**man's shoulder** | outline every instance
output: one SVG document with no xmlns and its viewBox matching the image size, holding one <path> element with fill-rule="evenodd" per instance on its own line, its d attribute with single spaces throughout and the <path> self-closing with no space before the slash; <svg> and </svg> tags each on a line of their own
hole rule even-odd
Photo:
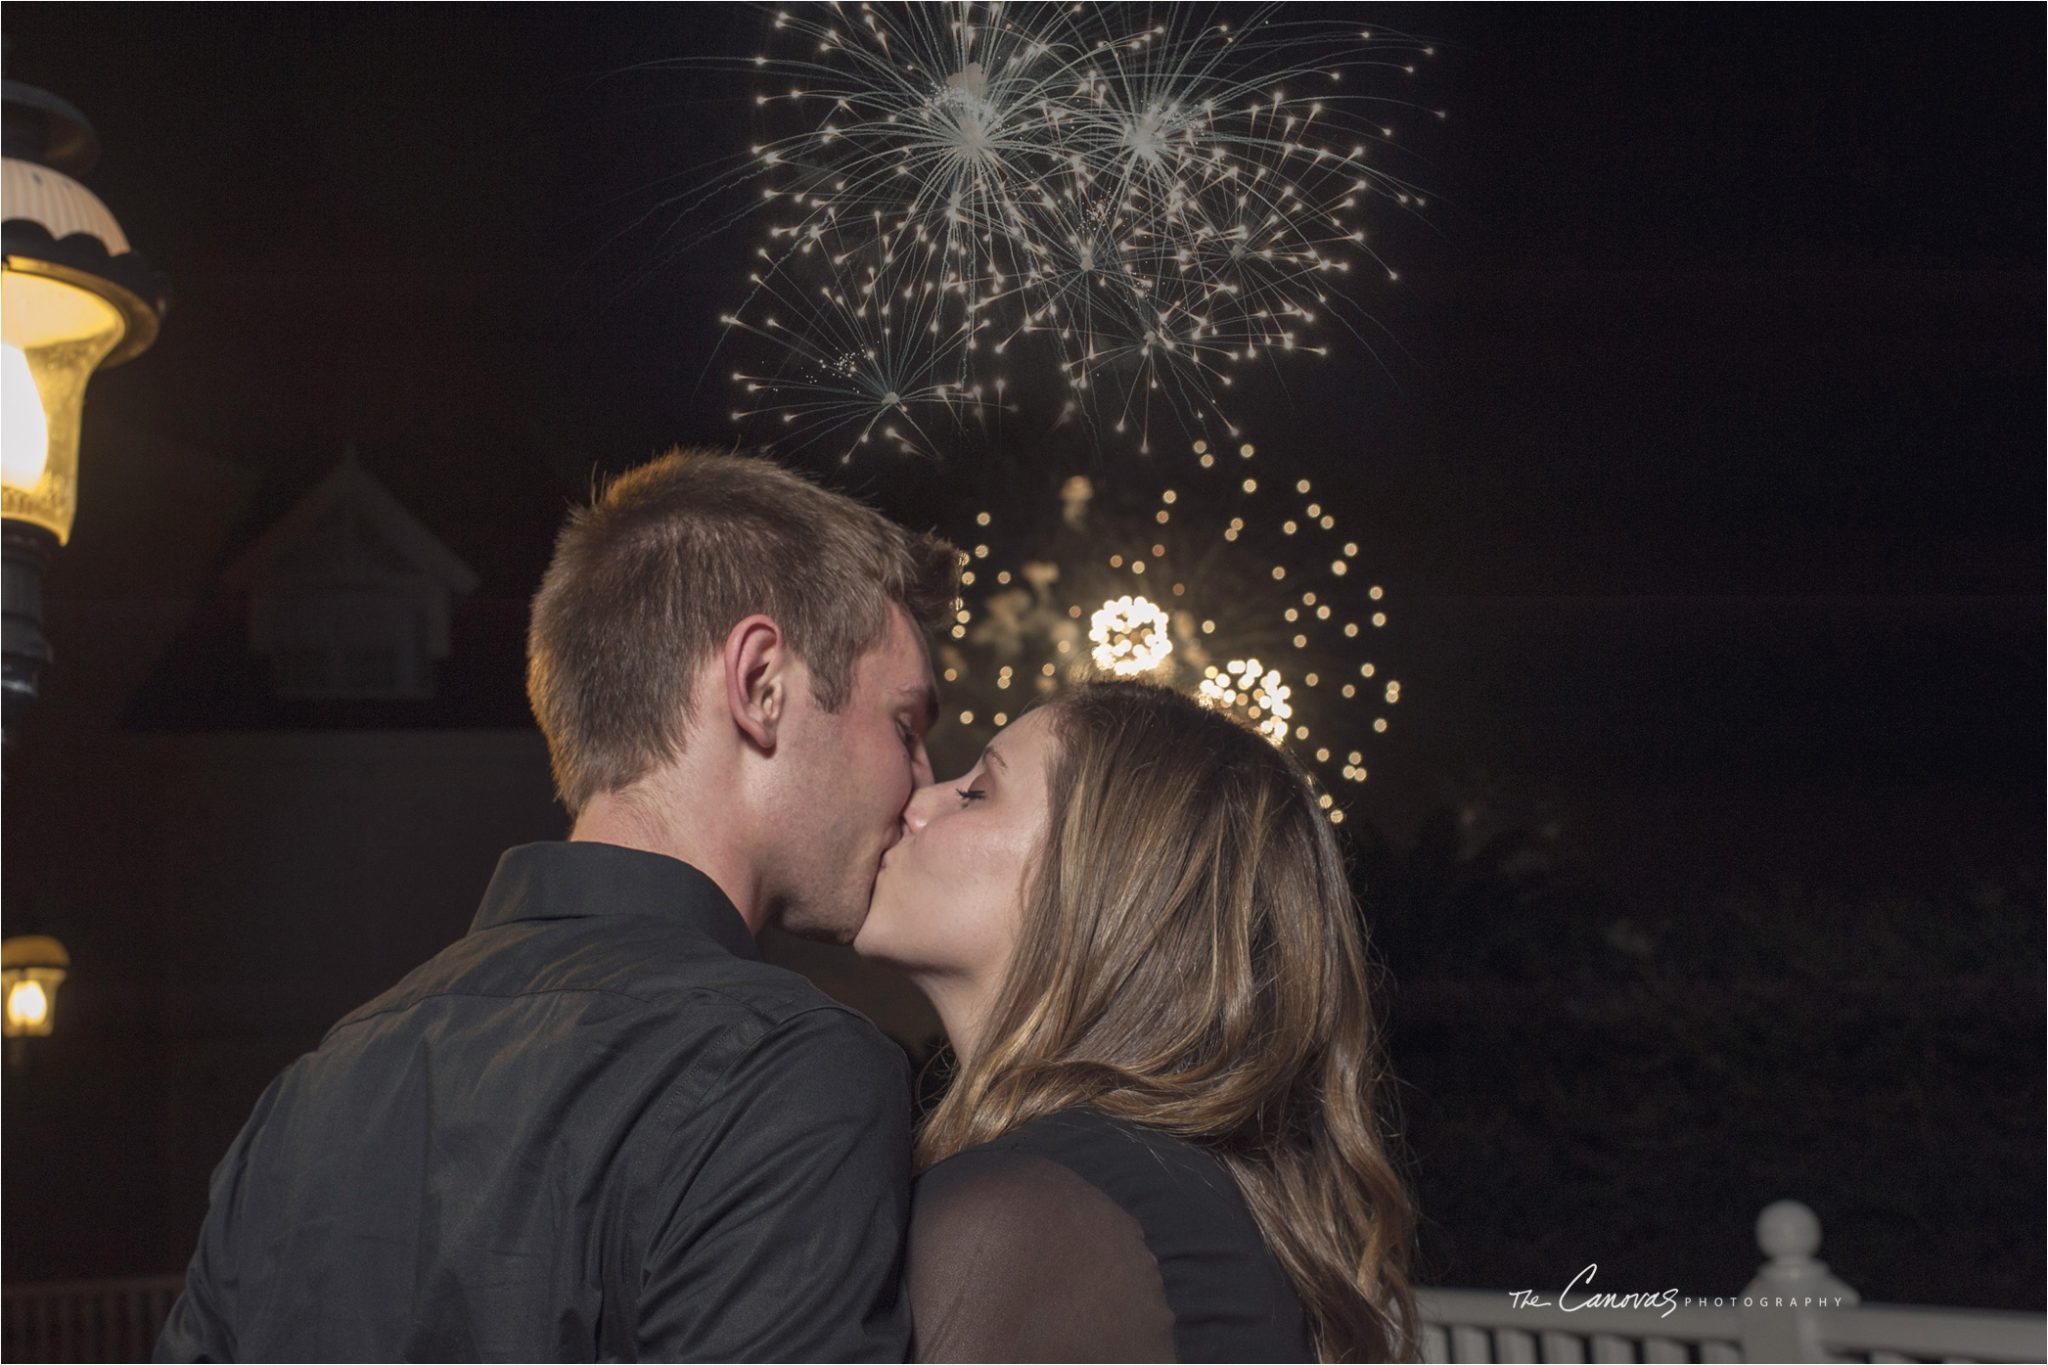
<svg viewBox="0 0 2048 1365">
<path fill-rule="evenodd" d="M 782 972 L 795 979 L 795 988 L 732 1000 L 732 1007 L 752 1021 L 749 1042 L 734 1067 L 734 1073 L 776 1077 L 816 1095 L 832 1093 L 871 1093 L 884 1081 L 908 1088 L 910 1071 L 906 1052 L 859 1012 L 831 998 L 797 973 Z"/>
<path fill-rule="evenodd" d="M 908 1058 L 864 1016 L 828 995 L 800 973 L 756 959 L 741 957 L 654 917 L 639 919 L 523 922 L 468 935 L 336 1023 L 323 1040 L 321 1052 L 341 1056 L 386 1049 L 419 1034 L 457 1033 L 485 1044 L 509 1027 L 524 1037 L 614 1037 L 613 1045 L 668 1053 L 679 1073 L 694 1072 L 698 1084 L 715 1084 L 719 1073 L 781 1078 L 793 1086 L 830 1090 L 895 1081 L 908 1086 Z"/>
<path fill-rule="evenodd" d="M 686 1006 L 727 1026 L 775 1027 L 813 1011 L 826 1011 L 851 1030 L 866 1021 L 795 972 L 759 960 L 739 957 L 683 927 L 652 917 L 521 921 L 468 934 L 335 1023 L 334 1031 L 431 1001 L 470 1002 L 482 1006 L 537 997 L 582 997 L 613 1012 L 673 1011 Z"/>
</svg>

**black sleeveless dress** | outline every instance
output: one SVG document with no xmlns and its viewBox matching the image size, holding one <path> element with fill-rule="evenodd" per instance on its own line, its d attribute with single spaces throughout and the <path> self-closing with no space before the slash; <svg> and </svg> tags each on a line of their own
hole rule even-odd
<svg viewBox="0 0 2048 1365">
<path fill-rule="evenodd" d="M 1212 1154 L 1182 1140 L 1082 1108 L 1035 1120 L 990 1143 L 958 1153 L 925 1173 L 914 1186 L 907 1277 L 913 1320 L 913 1359 L 923 1361 L 1313 1361 L 1303 1306 L 1269 1250 L 1232 1177 Z"/>
</svg>

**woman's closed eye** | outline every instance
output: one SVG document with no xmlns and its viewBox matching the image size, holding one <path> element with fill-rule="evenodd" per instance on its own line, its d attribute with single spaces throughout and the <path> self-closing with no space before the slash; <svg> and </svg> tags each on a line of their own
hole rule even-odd
<svg viewBox="0 0 2048 1365">
<path fill-rule="evenodd" d="M 971 788 L 956 789 L 956 794 L 966 803 L 970 803 L 987 798 L 987 792 Z"/>
</svg>

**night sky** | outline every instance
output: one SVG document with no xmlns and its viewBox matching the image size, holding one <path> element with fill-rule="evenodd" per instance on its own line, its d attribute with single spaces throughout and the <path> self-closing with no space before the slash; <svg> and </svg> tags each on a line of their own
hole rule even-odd
<svg viewBox="0 0 2048 1365">
<path fill-rule="evenodd" d="M 1414 89 L 1449 119 L 1407 121 L 1402 171 L 1434 193 L 1425 216 L 1385 221 L 1378 241 L 1404 278 L 1365 300 L 1386 329 L 1374 344 L 1272 375 L 1239 403 L 1261 444 L 1332 488 L 1394 610 L 1387 653 L 1408 691 L 1399 724 L 1376 752 L 1377 818 L 1392 823 L 1485 786 L 1569 817 L 1583 843 L 1623 875 L 1710 877 L 1736 863 L 1760 878 L 1937 873 L 1959 860 L 2038 861 L 2042 738 L 2042 24 L 2027 9 L 1656 8 L 1394 7 L 1375 21 L 1438 39 Z M 10 5 L 10 76 L 41 82 L 89 111 L 107 152 L 90 180 L 175 288 L 174 311 L 148 360 L 97 380 L 87 422 L 138 428 L 257 471 L 265 491 L 254 522 L 278 514 L 353 440 L 369 465 L 511 603 L 529 593 L 562 510 L 592 479 L 679 441 L 733 439 L 716 326 L 753 235 L 678 216 L 675 200 L 750 137 L 750 85 L 699 59 L 758 50 L 764 19 L 739 7 L 86 7 Z M 908 519 L 954 527 L 1003 472 L 878 460 L 838 477 Z M 89 478 L 77 544 L 93 546 L 96 503 L 123 493 Z M 113 566 L 80 591 L 148 591 Z M 511 676 L 489 718 L 519 705 Z"/>
<path fill-rule="evenodd" d="M 1402 840 L 1447 810 L 1546 828 L 1606 896 L 1704 907 L 1711 893 L 1756 892 L 1728 921 L 1704 914 L 1676 973 L 1705 994 L 1770 954 L 1780 909 L 1900 894 L 1929 957 L 1970 952 L 1954 906 L 1978 906 L 2039 978 L 2043 826 L 2043 21 L 2039 7 L 1300 6 L 1434 38 L 1413 96 L 1449 116 L 1403 123 L 1399 170 L 1431 193 L 1427 212 L 1375 225 L 1400 284 L 1366 292 L 1376 337 L 1250 383 L 1236 406 L 1273 468 L 1311 475 L 1389 596 L 1384 662 L 1404 693 L 1359 801 L 1362 822 Z M 6 75 L 61 94 L 94 121 L 105 157 L 86 179 L 172 286 L 174 303 L 153 350 L 92 383 L 78 526 L 47 580 L 58 659 L 44 692 L 83 694 L 105 649 L 61 631 L 172 590 L 134 536 L 209 535 L 223 566 L 330 469 L 345 444 L 482 579 L 436 706 L 407 725 L 526 727 L 518 632 L 562 515 L 602 476 L 680 443 L 734 441 L 718 326 L 755 236 L 678 214 L 712 161 L 742 150 L 755 130 L 750 81 L 707 60 L 758 51 L 768 21 L 743 6 L 85 6 L 8 4 Z M 1771 1124 L 1812 1116 L 1814 1161 L 1850 1168 L 1881 1133 L 1927 1209 L 1978 1228 L 2005 1278 L 1966 1264 L 1932 1269 L 1919 1226 L 1865 1190 L 1865 1293 L 2038 1308 L 2039 1223 L 2010 1217 L 2001 1164 L 1960 1214 L 1946 1185 L 1952 1107 L 2004 1105 L 1997 1136 L 2039 1207 L 2039 994 L 2017 971 L 1983 989 L 2001 1003 L 1923 1045 L 1914 1034 L 1811 1086 L 1772 1052 L 1753 1071 L 1790 1078 L 1768 1105 L 1747 1089 L 1751 1015 L 1733 1016 L 1710 1075 L 1586 1042 L 1626 1094 L 1634 1065 L 1759 1127 L 1673 1161 L 1694 1192 L 1640 1205 L 1643 1234 L 1692 1241 L 1675 1209 L 1707 1209 L 1737 1235 L 1700 1282 L 1733 1283 L 1755 1263 L 1736 1226 L 1779 1187 L 1749 1173 L 1799 1146 Z M 1490 1212 L 1510 1199 L 1529 1228 L 1572 1206 L 1642 1157 L 1608 1130 L 1605 1099 L 1571 1099 L 1577 1073 L 1540 1081 L 1585 1124 L 1505 1194 L 1471 1149 L 1500 1136 L 1487 1065 L 1537 1037 L 1510 995 L 1482 1020 L 1456 995 L 1435 1025 L 1417 991 L 1403 1042 L 1441 1227 L 1476 1229 L 1444 1282 L 1507 1283 L 1522 1263 L 1476 1260 Z M 1054 468 L 1114 473 L 1115 457 L 1048 437 L 939 464 L 880 459 L 825 474 L 911 523 L 964 534 L 974 511 Z M 196 623 L 125 711 L 132 730 L 260 729 L 213 672 L 211 645 L 240 647 L 240 605 L 223 599 Z M 1951 978 L 1930 973 L 1837 1020 L 1857 1040 L 1954 1006 Z M 171 490 L 141 465 L 156 448 L 254 490 L 233 528 L 200 524 L 234 499 Z M 46 699 L 8 772 L 56 773 L 75 738 Z M 1786 1002 L 1828 1014 L 1835 998 L 1781 980 Z M 1835 980 L 1858 972 L 1854 938 L 1826 947 Z M 1687 1119 L 1637 1115 L 1680 1143 Z M 1457 968 L 1465 944 L 1422 946 Z"/>
</svg>

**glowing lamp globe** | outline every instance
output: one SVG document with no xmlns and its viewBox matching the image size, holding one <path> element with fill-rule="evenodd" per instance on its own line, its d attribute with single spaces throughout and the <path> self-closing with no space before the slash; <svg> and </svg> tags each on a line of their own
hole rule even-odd
<svg viewBox="0 0 2048 1365">
<path fill-rule="evenodd" d="M 86 385 L 96 371 L 137 355 L 155 340 L 164 303 L 162 281 L 136 256 L 110 210 L 72 174 L 84 172 L 98 156 L 90 129 L 68 103 L 9 80 L 5 84 L 6 145 L 0 168 L 0 204 L 4 204 L 4 258 L 0 266 L 0 509 L 8 521 L 42 527 L 61 544 L 68 540 L 77 505 L 80 433 Z"/>
<path fill-rule="evenodd" d="M 41 934 L 8 938 L 0 942 L 0 1012 L 0 1031 L 8 1038 L 47 1036 L 53 1032 L 58 989 L 68 975 L 69 955 L 58 940 Z"/>
<path fill-rule="evenodd" d="M 0 276 L 0 420 L 4 424 L 4 446 L 0 446 L 0 496 L 6 517 L 45 528 L 62 544 L 68 540 L 76 511 L 80 437 L 85 389 L 93 373 L 135 329 L 101 293 L 56 275 L 22 267 L 32 264 L 9 255 Z"/>
<path fill-rule="evenodd" d="M 41 579 L 46 556 L 70 537 L 79 502 L 81 429 L 86 388 L 94 373 L 138 354 L 153 344 L 166 303 L 165 283 L 131 247 L 110 210 L 77 179 L 97 159 L 97 143 L 83 117 L 68 103 L 36 88 L 0 80 L 4 101 L 4 160 L 0 160 L 0 420 L 0 525 L 4 525 L 4 639 L 0 639 L 0 725 L 10 734 L 38 692 L 51 650 L 41 631 Z"/>
</svg>

